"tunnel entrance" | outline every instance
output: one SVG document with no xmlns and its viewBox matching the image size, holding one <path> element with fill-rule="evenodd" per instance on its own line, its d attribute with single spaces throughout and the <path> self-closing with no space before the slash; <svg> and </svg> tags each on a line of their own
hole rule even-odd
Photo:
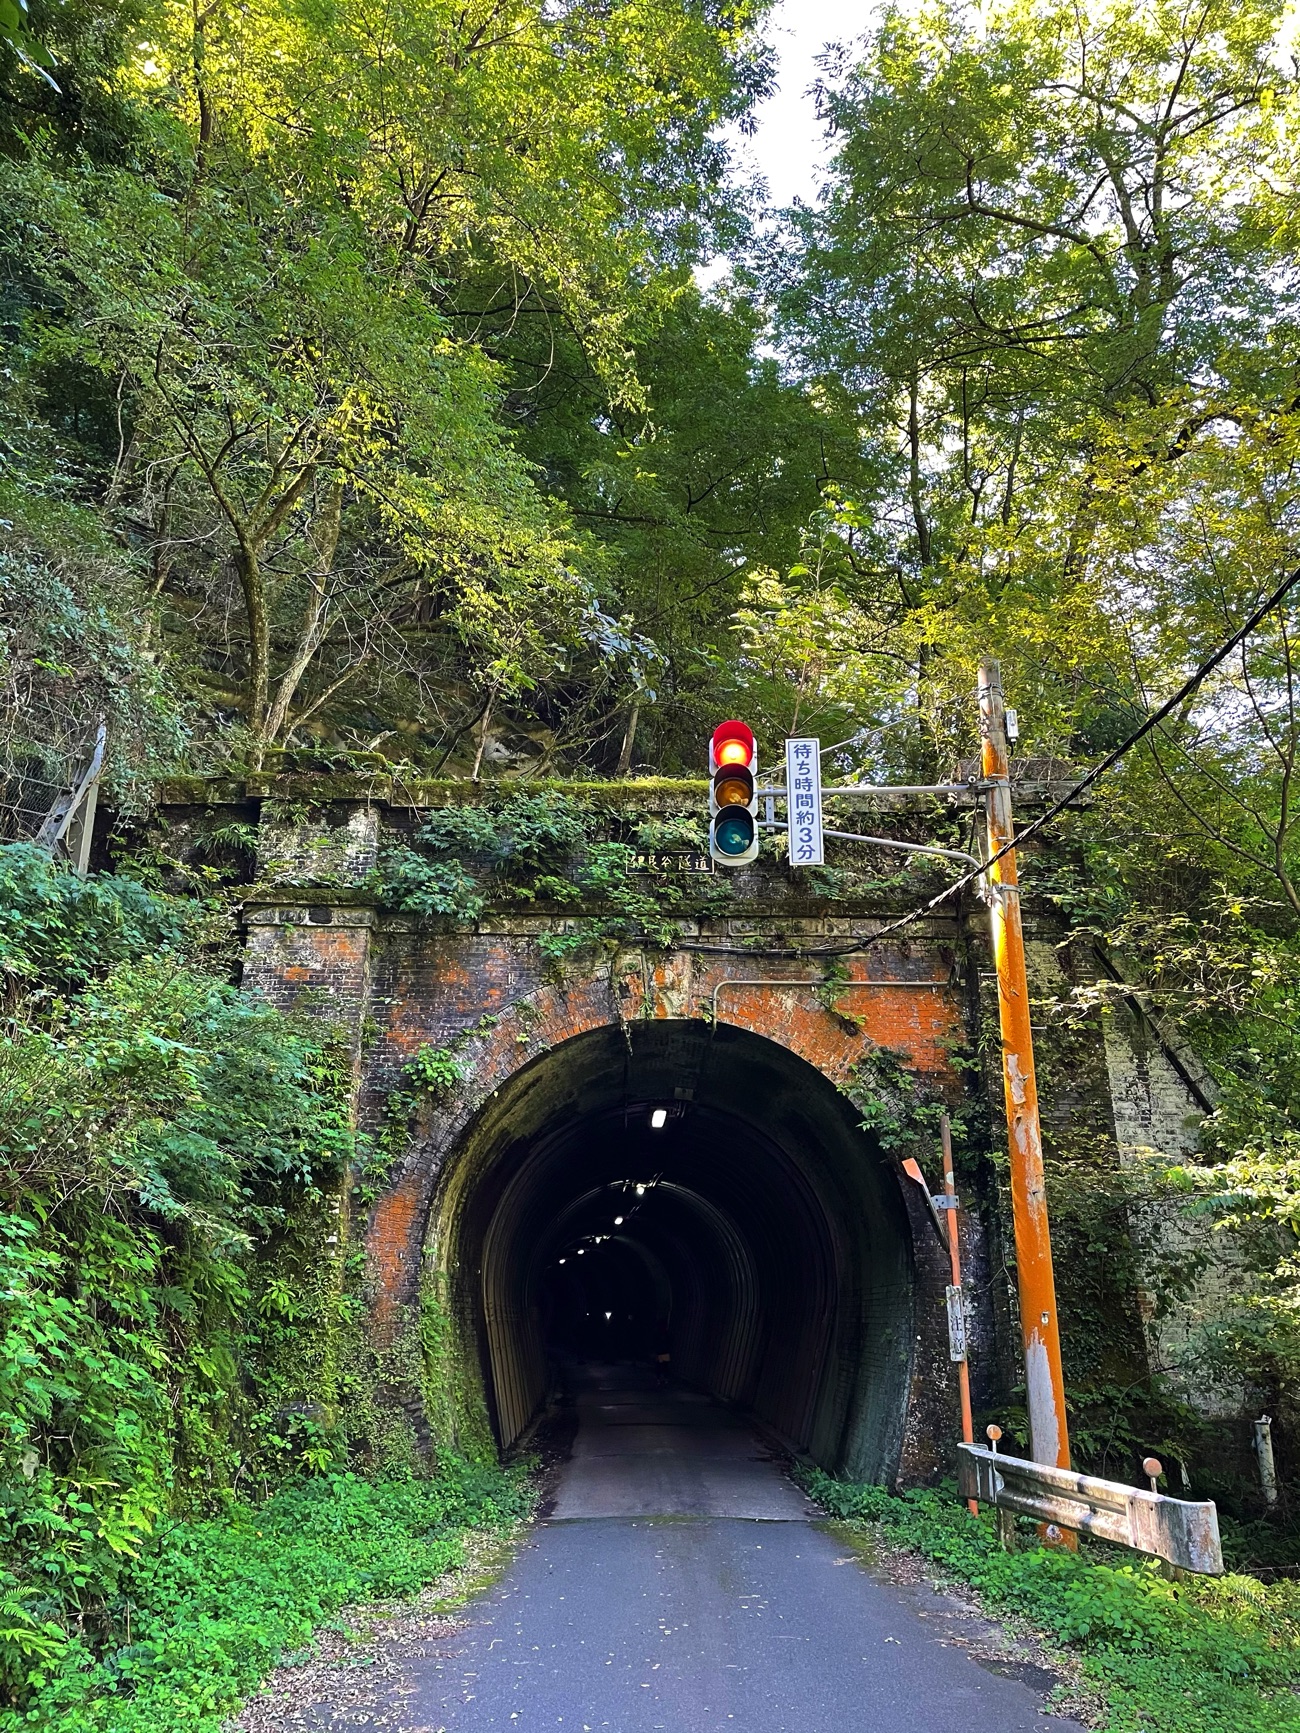
<svg viewBox="0 0 1300 1733">
<path fill-rule="evenodd" d="M 576 1035 L 525 1067 L 490 1097 L 449 1161 L 431 1229 L 431 1256 L 464 1351 L 461 1362 L 477 1365 L 496 1440 L 505 1449 L 518 1439 L 541 1406 L 563 1360 L 650 1363 L 666 1351 L 674 1379 L 745 1410 L 830 1470 L 873 1480 L 893 1478 L 901 1445 L 914 1339 L 912 1234 L 895 1174 L 844 1096 L 813 1066 L 777 1043 L 736 1027 L 691 1021 L 648 1021 Z"/>
</svg>

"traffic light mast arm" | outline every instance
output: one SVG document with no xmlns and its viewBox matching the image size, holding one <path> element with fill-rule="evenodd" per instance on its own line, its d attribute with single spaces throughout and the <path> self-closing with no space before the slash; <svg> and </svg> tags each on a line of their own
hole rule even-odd
<svg viewBox="0 0 1300 1733">
<path fill-rule="evenodd" d="M 822 835 L 833 839 L 861 842 L 901 852 L 928 854 L 957 860 L 968 863 L 978 869 L 983 864 L 976 856 L 964 851 L 949 849 L 934 845 L 925 845 L 857 833 L 851 833 L 825 828 Z M 776 820 L 758 820 L 758 828 L 775 831 L 789 830 L 788 822 Z M 760 790 L 759 793 L 784 793 L 784 790 Z"/>
<path fill-rule="evenodd" d="M 823 788 L 822 797 L 901 795 L 907 796 L 926 795 L 964 796 L 972 804 L 984 789 L 983 782 L 922 785 L 875 785 L 861 784 L 831 785 Z M 899 852 L 924 854 L 957 860 L 979 869 L 984 865 L 976 856 L 966 851 L 944 848 L 937 845 L 925 845 L 859 833 L 845 832 L 823 827 L 821 834 L 829 839 L 860 842 Z M 790 799 L 787 784 L 759 784 L 755 794 L 766 799 L 768 818 L 758 821 L 758 828 L 772 831 L 789 830 L 788 822 L 776 820 L 772 815 L 775 798 Z"/>
<path fill-rule="evenodd" d="M 943 848 L 936 845 L 923 845 L 855 833 L 848 833 L 825 828 L 822 835 L 838 840 L 847 840 L 867 843 L 898 851 L 936 855 L 966 862 L 977 868 L 982 867 L 982 861 L 967 852 Z M 787 822 L 760 820 L 757 828 L 776 831 L 789 830 Z"/>
<path fill-rule="evenodd" d="M 854 795 L 874 796 L 881 795 L 922 795 L 926 794 L 968 796 L 973 802 L 982 787 L 980 783 L 953 783 L 934 785 L 869 785 L 863 784 L 829 785 L 823 787 L 823 797 Z M 760 795 L 785 797 L 789 791 L 784 784 L 761 784 L 758 790 Z"/>
</svg>

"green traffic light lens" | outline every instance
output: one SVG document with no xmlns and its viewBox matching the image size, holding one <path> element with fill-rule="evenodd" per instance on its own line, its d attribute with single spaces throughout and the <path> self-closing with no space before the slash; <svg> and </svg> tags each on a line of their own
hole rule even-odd
<svg viewBox="0 0 1300 1733">
<path fill-rule="evenodd" d="M 739 856 L 747 852 L 753 842 L 755 833 L 755 822 L 753 816 L 746 810 L 732 810 L 717 818 L 714 829 L 714 841 L 719 851 L 724 855 Z"/>
</svg>

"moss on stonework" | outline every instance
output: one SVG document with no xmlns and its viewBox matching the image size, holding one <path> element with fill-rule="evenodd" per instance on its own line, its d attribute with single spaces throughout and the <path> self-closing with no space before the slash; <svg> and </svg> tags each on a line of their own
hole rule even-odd
<svg viewBox="0 0 1300 1733">
<path fill-rule="evenodd" d="M 420 1385 L 434 1446 L 450 1449 L 472 1460 L 496 1461 L 497 1449 L 488 1414 L 481 1370 L 467 1354 L 466 1343 L 473 1340 L 472 1328 L 457 1327 L 451 1314 L 450 1283 L 431 1257 L 425 1259 L 421 1274 L 418 1332 L 421 1352 Z"/>
<path fill-rule="evenodd" d="M 568 781 L 560 779 L 503 779 L 477 783 L 459 779 L 396 779 L 381 773 L 364 774 L 323 772 L 245 777 L 242 781 L 224 777 L 173 777 L 159 783 L 157 793 L 162 806 L 213 805 L 260 799 L 291 804 L 305 803 L 313 809 L 340 802 L 383 802 L 398 808 L 462 804 L 487 804 L 517 793 L 562 793 L 578 798 L 595 799 L 612 806 L 634 805 L 639 802 L 674 800 L 695 803 L 707 796 L 708 780 L 651 777 L 618 781 Z"/>
<path fill-rule="evenodd" d="M 695 808 L 708 797 L 708 779 L 641 778 L 618 781 L 576 781 L 522 778 L 474 784 L 463 780 L 443 779 L 405 783 L 395 787 L 390 802 L 396 807 L 436 807 L 442 805 L 493 805 L 518 795 L 558 795 L 579 802 L 621 808 L 648 805 L 662 812 L 675 804 Z"/>
<path fill-rule="evenodd" d="M 229 778 L 192 776 L 167 778 L 159 783 L 156 790 L 158 805 L 165 807 L 204 807 L 242 804 L 246 799 L 244 782 Z"/>
</svg>

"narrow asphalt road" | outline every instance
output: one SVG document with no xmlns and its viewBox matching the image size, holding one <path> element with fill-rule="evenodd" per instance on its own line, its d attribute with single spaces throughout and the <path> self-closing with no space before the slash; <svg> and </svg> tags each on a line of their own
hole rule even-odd
<svg viewBox="0 0 1300 1733">
<path fill-rule="evenodd" d="M 949 1603 L 933 1592 L 881 1583 L 813 1520 L 814 1513 L 743 1422 L 705 1398 L 681 1390 L 657 1391 L 637 1369 L 596 1368 L 578 1391 L 579 1429 L 551 1514 L 535 1528 L 499 1584 L 467 1609 L 469 1625 L 411 1662 L 397 1704 L 373 1718 L 347 1716 L 345 1725 L 425 1733 L 527 1733 L 560 1728 L 569 1733 L 713 1733 L 732 1727 L 758 1733 L 1081 1733 L 1077 1723 L 1042 1713 L 1042 1697 L 1020 1678 L 984 1667 L 960 1646 Z"/>
</svg>

